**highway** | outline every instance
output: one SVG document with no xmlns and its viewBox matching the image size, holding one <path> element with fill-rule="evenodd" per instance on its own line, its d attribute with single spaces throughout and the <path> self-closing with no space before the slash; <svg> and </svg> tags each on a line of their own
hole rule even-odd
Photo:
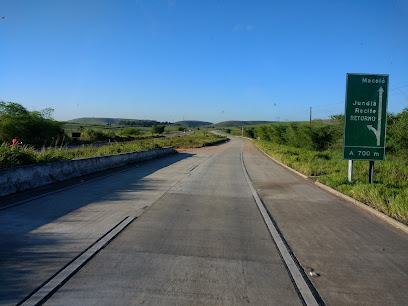
<svg viewBox="0 0 408 306">
<path fill-rule="evenodd" d="M 62 190 L 39 191 L 19 205 L 0 208 L 0 305 L 34 305 L 38 304 L 55 305 L 268 305 L 406 305 L 408 298 L 408 235 L 374 216 L 322 189 L 272 161 L 247 140 L 232 138 L 229 142 L 217 146 L 182 151 L 178 154 L 146 163 L 123 168 L 119 171 L 66 184 Z"/>
</svg>

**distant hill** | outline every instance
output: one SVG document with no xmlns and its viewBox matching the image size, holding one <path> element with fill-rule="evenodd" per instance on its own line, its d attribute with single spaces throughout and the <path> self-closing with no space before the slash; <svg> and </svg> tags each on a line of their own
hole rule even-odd
<svg viewBox="0 0 408 306">
<path fill-rule="evenodd" d="M 198 127 L 204 126 L 207 125 L 212 125 L 212 123 L 211 122 L 197 121 L 191 120 L 189 121 L 179 121 L 174 123 L 175 125 L 179 125 L 193 128 Z"/>
<path fill-rule="evenodd" d="M 269 124 L 275 122 L 273 121 L 225 121 L 216 124 L 212 124 L 212 126 L 221 128 L 222 127 L 234 127 L 241 126 L 254 125 Z"/>
<path fill-rule="evenodd" d="M 113 118 L 89 118 L 85 117 L 83 118 L 79 118 L 70 120 L 69 122 L 75 123 L 102 124 L 107 124 L 118 125 L 118 124 L 130 126 L 145 127 L 150 127 L 154 125 L 163 125 L 172 124 L 168 122 L 160 122 L 153 120 L 143 120 L 135 119 Z"/>
<path fill-rule="evenodd" d="M 86 117 L 82 118 L 79 118 L 70 120 L 67 122 L 78 123 L 82 123 L 101 124 L 119 124 L 120 121 L 124 120 L 128 120 L 130 119 L 116 118 L 93 118 Z"/>
</svg>

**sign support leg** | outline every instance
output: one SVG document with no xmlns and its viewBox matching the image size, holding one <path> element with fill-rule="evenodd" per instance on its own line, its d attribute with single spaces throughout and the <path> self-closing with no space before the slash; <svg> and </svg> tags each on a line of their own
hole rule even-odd
<svg viewBox="0 0 408 306">
<path fill-rule="evenodd" d="M 374 173 L 374 161 L 370 161 L 369 168 L 369 183 L 371 184 L 373 183 Z"/>
<path fill-rule="evenodd" d="M 348 163 L 348 181 L 351 182 L 352 182 L 353 174 L 353 160 L 349 160 Z"/>
</svg>

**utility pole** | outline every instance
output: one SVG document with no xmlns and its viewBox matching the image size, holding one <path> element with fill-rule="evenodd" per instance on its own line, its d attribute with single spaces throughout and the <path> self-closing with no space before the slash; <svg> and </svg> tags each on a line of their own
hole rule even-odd
<svg viewBox="0 0 408 306">
<path fill-rule="evenodd" d="M 312 123 L 312 107 L 310 107 L 310 127 Z"/>
</svg>

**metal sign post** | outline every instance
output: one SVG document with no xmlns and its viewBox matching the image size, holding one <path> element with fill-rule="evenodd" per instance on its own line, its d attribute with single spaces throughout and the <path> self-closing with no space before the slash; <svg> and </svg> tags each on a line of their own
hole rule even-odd
<svg viewBox="0 0 408 306">
<path fill-rule="evenodd" d="M 369 183 L 372 184 L 374 179 L 374 161 L 370 161 L 369 168 Z"/>
<path fill-rule="evenodd" d="M 370 165 L 369 182 L 373 183 L 374 161 L 382 161 L 385 157 L 385 142 L 387 111 L 388 83 L 388 75 L 364 74 L 347 74 L 344 133 L 343 150 L 343 159 L 350 160 L 370 160 Z M 349 181 L 351 181 L 350 168 L 349 163 Z"/>
</svg>

